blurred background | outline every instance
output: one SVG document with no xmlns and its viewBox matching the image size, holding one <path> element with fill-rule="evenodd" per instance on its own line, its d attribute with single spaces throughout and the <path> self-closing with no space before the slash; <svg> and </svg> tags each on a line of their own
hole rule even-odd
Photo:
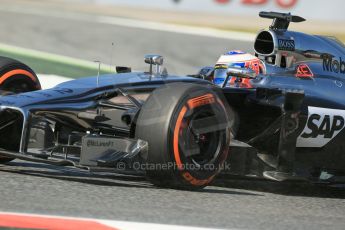
<svg viewBox="0 0 345 230">
<path fill-rule="evenodd" d="M 114 71 L 109 65 L 131 66 L 135 70 L 141 70 L 147 68 L 143 60 L 144 55 L 150 53 L 156 53 L 164 56 L 169 73 L 184 74 L 193 74 L 202 66 L 213 65 L 219 56 L 226 51 L 236 49 L 252 52 L 253 41 L 258 30 L 269 27 L 271 21 L 259 18 L 258 13 L 263 10 L 270 11 L 290 12 L 306 18 L 307 22 L 291 25 L 290 29 L 316 34 L 333 35 L 345 42 L 345 16 L 342 5 L 345 1 L 339 0 L 179 0 L 42 0 L 1 0 L 0 9 L 0 44 L 0 54 L 15 57 L 28 63 L 39 73 L 53 74 L 71 77 L 79 77 L 87 75 L 95 75 L 97 65 L 92 61 L 97 60 L 102 61 L 102 68 L 103 72 Z"/>
</svg>

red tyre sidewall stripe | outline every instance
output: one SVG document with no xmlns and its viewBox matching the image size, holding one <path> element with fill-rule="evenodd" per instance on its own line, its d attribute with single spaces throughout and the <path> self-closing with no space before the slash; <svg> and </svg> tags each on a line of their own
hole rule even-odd
<svg viewBox="0 0 345 230">
<path fill-rule="evenodd" d="M 26 70 L 20 69 L 14 69 L 16 70 L 12 70 L 6 73 L 0 77 L 0 84 L 1 84 L 7 80 L 8 79 L 16 75 L 24 75 L 28 77 L 33 81 L 36 83 L 37 83 L 37 79 L 36 78 L 33 74 Z"/>
<path fill-rule="evenodd" d="M 184 106 L 180 112 L 177 119 L 176 124 L 174 131 L 174 140 L 173 144 L 174 154 L 175 161 L 179 170 L 182 170 L 183 168 L 183 167 L 180 156 L 179 149 L 179 132 L 182 122 L 183 118 L 188 110 L 186 106 Z"/>
</svg>

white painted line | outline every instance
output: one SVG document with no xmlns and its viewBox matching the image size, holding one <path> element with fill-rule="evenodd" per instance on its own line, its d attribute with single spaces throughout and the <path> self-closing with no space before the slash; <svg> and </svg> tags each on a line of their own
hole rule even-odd
<svg viewBox="0 0 345 230">
<path fill-rule="evenodd" d="M 68 81 L 73 80 L 73 79 L 56 75 L 38 74 L 37 75 L 41 84 L 42 89 L 47 89 L 52 88 L 61 83 Z"/>
<path fill-rule="evenodd" d="M 132 222 L 118 221 L 100 220 L 99 222 L 106 225 L 117 229 L 126 230 L 176 230 L 217 230 L 213 228 L 211 228 L 192 227 L 182 226 L 173 225 L 155 224 L 146 223 Z"/>
<path fill-rule="evenodd" d="M 124 18 L 108 16 L 101 16 L 67 12 L 41 11 L 33 8 L 29 9 L 24 9 L 16 7 L 8 8 L 10 7 L 0 7 L 0 11 L 6 12 L 10 12 L 40 16 L 74 20 L 95 23 L 99 23 L 133 28 L 150 30 L 161 31 L 184 34 L 201 36 L 234 40 L 253 42 L 255 38 L 255 34 L 251 33 L 234 31 L 228 31 L 206 27 L 202 27 L 179 25 L 175 24 L 141 20 Z"/>
<path fill-rule="evenodd" d="M 253 42 L 255 38 L 255 34 L 243 32 L 232 31 L 228 31 L 206 27 L 200 27 L 183 25 L 179 25 L 167 23 L 154 22 L 150 21 L 141 21 L 133 19 L 129 19 L 114 17 L 102 16 L 98 16 L 96 19 L 97 22 L 101 23 L 128 27 L 133 28 L 154 30 L 157 31 L 161 31 L 192 35 L 218 38 L 234 40 L 247 41 Z"/>
<path fill-rule="evenodd" d="M 30 214 L 23 213 L 7 212 L 0 212 L 0 223 L 4 222 L 5 224 L 1 227 L 16 227 L 20 222 L 21 228 L 35 228 L 37 225 L 44 228 L 54 229 L 54 225 L 68 224 L 68 223 L 72 224 L 76 230 L 78 226 L 85 226 L 85 222 L 92 224 L 97 223 L 102 224 L 97 226 L 93 225 L 99 229 L 107 229 L 112 228 L 120 230 L 138 230 L 136 229 L 145 230 L 217 230 L 212 228 L 193 227 L 161 224 L 145 223 L 135 222 L 121 221 L 98 219 L 86 218 L 66 217 L 62 216 Z M 71 229 L 71 226 L 66 226 L 66 229 Z M 234 228 L 229 230 L 235 230 Z M 108 228 L 105 227 L 108 226 Z"/>
</svg>

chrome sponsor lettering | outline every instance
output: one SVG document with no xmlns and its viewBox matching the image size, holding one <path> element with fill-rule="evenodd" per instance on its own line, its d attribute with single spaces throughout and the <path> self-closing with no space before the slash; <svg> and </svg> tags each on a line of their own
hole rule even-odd
<svg viewBox="0 0 345 230">
<path fill-rule="evenodd" d="M 110 141 L 93 140 L 87 140 L 87 147 L 114 147 L 114 142 Z"/>
<path fill-rule="evenodd" d="M 338 60 L 333 57 L 329 55 L 325 55 L 323 59 L 323 70 L 329 72 L 345 74 L 345 62 L 340 56 Z"/>
<path fill-rule="evenodd" d="M 295 41 L 293 40 L 278 39 L 278 48 L 279 50 L 290 51 L 295 51 Z"/>
</svg>

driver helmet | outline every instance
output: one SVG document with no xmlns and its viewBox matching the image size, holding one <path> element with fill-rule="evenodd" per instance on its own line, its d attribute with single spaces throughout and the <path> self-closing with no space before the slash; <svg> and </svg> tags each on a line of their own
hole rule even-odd
<svg viewBox="0 0 345 230">
<path fill-rule="evenodd" d="M 253 55 L 239 50 L 233 50 L 235 51 L 230 51 L 220 56 L 215 66 L 214 78 L 213 82 L 217 85 L 222 87 L 227 77 L 227 71 L 228 67 L 249 68 L 255 71 L 258 76 L 261 73 L 265 73 L 265 68 L 264 64 L 260 59 Z M 230 77 L 225 87 L 233 87 L 248 88 L 252 88 L 250 83 L 250 79 L 239 78 L 230 76 Z"/>
</svg>

